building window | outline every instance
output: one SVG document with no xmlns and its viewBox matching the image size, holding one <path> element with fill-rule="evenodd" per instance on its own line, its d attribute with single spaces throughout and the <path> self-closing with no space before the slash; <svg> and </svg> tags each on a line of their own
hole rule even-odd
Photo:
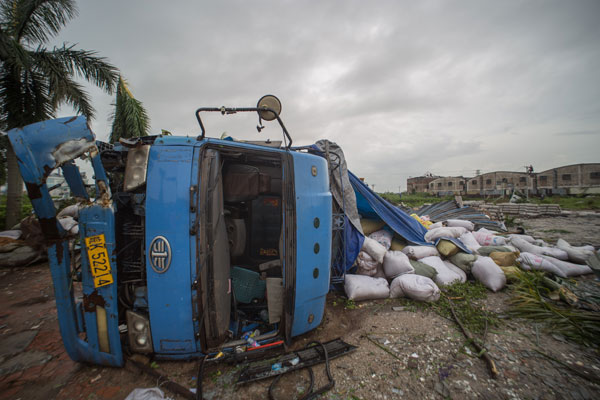
<svg viewBox="0 0 600 400">
<path fill-rule="evenodd" d="M 501 181 L 496 181 L 496 185 L 500 185 L 501 183 Z"/>
<path fill-rule="evenodd" d="M 442 183 L 438 183 L 437 186 L 439 188 L 443 187 L 442 186 Z"/>
<path fill-rule="evenodd" d="M 502 181 L 502 183 L 508 183 L 508 182 L 507 178 L 503 178 Z"/>
<path fill-rule="evenodd" d="M 563 181 L 570 181 L 571 179 L 571 174 L 563 174 L 561 178 L 562 178 Z"/>
<path fill-rule="evenodd" d="M 487 179 L 486 182 L 487 185 L 491 185 L 492 181 L 491 179 Z"/>
<path fill-rule="evenodd" d="M 449 187 L 453 186 L 453 182 L 448 182 L 447 185 Z"/>
<path fill-rule="evenodd" d="M 519 180 L 519 182 L 524 183 L 526 183 L 526 177 L 520 177 Z"/>
<path fill-rule="evenodd" d="M 590 175 L 590 179 L 600 179 L 600 172 L 591 172 Z"/>
<path fill-rule="evenodd" d="M 548 179 L 548 176 L 540 176 L 539 179 L 540 177 L 540 182 L 543 183 L 547 183 Z"/>
<path fill-rule="evenodd" d="M 477 180 L 473 180 L 470 182 L 474 185 L 477 185 Z"/>
</svg>

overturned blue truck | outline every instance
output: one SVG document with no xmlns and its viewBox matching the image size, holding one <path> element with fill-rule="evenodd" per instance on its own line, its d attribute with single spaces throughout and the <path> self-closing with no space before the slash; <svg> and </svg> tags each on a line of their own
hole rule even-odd
<svg viewBox="0 0 600 400">
<path fill-rule="evenodd" d="M 125 345 L 132 352 L 151 353 L 169 359 L 185 359 L 246 344 L 243 333 L 253 332 L 253 343 L 260 344 L 280 339 L 287 340 L 317 327 L 321 322 L 330 281 L 332 204 L 326 159 L 303 151 L 290 151 L 292 140 L 279 116 L 280 103 L 272 96 L 265 96 L 255 108 L 201 108 L 196 114 L 203 133 L 197 137 L 154 136 L 125 140 L 115 146 L 97 142 L 84 117 L 62 118 L 38 123 L 8 132 L 26 188 L 47 241 L 49 262 L 55 291 L 60 329 L 66 350 L 73 360 L 121 367 Z M 278 120 L 284 133 L 284 142 L 254 143 L 207 138 L 199 113 L 214 111 L 226 114 L 253 111 L 259 113 L 261 120 Z M 73 235 L 62 228 L 46 182 L 48 174 L 60 167 L 74 197 L 78 198 L 79 235 Z M 88 157 L 94 170 L 95 198 L 90 198 L 74 159 Z"/>
<path fill-rule="evenodd" d="M 146 353 L 162 359 L 185 360 L 212 353 L 241 351 L 249 347 L 285 341 L 316 328 L 322 322 L 326 296 L 331 284 L 341 283 L 356 258 L 364 240 L 358 215 L 383 219 L 389 227 L 412 243 L 423 244 L 425 230 L 417 221 L 380 198 L 346 169 L 342 150 L 326 141 L 310 146 L 292 148 L 292 140 L 280 117 L 281 104 L 275 96 L 263 96 L 256 107 L 240 108 L 214 107 L 200 108 L 195 112 L 202 133 L 197 137 L 155 136 L 121 140 L 113 145 L 96 141 L 84 117 L 61 118 L 34 124 L 8 132 L 26 188 L 45 237 L 56 300 L 60 330 L 66 350 L 73 360 L 112 366 L 123 366 L 123 353 Z M 263 121 L 278 121 L 283 133 L 283 141 L 241 141 L 207 138 L 200 113 L 215 112 L 227 115 L 245 112 L 258 112 L 260 132 Z M 60 167 L 73 196 L 78 199 L 78 234 L 63 229 L 45 179 Z M 81 158 L 92 162 L 95 193 L 91 197 L 74 160 Z"/>
</svg>

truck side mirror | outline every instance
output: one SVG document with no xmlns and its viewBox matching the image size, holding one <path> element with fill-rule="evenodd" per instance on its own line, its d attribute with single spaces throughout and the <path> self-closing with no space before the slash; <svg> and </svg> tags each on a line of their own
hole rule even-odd
<svg viewBox="0 0 600 400">
<path fill-rule="evenodd" d="M 281 113 L 282 107 L 280 100 L 276 96 L 272 95 L 265 95 L 259 99 L 257 105 L 259 117 L 263 120 L 267 121 L 271 121 L 277 118 L 277 116 Z M 266 111 L 265 109 L 270 109 L 276 112 L 277 115 L 270 111 Z"/>
</svg>

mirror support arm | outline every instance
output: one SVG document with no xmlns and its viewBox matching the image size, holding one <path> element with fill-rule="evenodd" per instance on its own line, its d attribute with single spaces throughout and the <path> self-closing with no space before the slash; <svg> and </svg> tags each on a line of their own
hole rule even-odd
<svg viewBox="0 0 600 400">
<path fill-rule="evenodd" d="M 201 112 L 219 112 L 223 115 L 228 114 L 234 114 L 238 112 L 254 112 L 267 111 L 273 113 L 282 129 L 284 134 L 287 139 L 286 149 L 290 148 L 292 144 L 292 139 L 278 113 L 274 109 L 267 107 L 260 107 L 262 108 L 254 107 L 247 108 L 209 107 L 201 107 L 196 110 L 195 114 L 201 129 L 201 135 L 196 139 L 200 141 L 204 139 L 206 132 L 202 121 L 200 115 Z"/>
</svg>

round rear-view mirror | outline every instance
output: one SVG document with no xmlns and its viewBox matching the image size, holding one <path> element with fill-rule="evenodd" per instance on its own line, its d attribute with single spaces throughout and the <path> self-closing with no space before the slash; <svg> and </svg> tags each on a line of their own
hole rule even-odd
<svg viewBox="0 0 600 400">
<path fill-rule="evenodd" d="M 266 95 L 262 97 L 258 100 L 257 108 L 259 109 L 258 113 L 261 119 L 268 121 L 272 121 L 281 113 L 282 107 L 280 100 L 276 96 L 270 95 Z M 270 111 L 260 110 L 261 109 L 271 109 L 277 113 L 277 115 Z"/>
</svg>

